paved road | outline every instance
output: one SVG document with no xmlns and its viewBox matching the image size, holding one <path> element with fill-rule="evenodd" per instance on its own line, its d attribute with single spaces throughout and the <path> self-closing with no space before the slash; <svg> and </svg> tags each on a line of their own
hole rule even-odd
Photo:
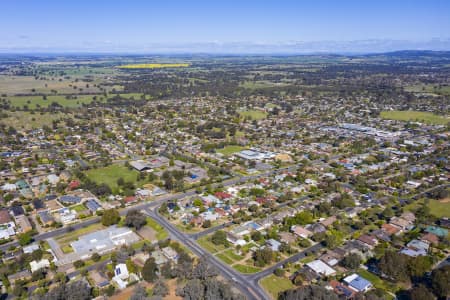
<svg viewBox="0 0 450 300">
<path fill-rule="evenodd" d="M 209 234 L 221 229 L 223 229 L 227 227 L 232 225 L 233 223 L 234 222 L 230 221 L 223 224 L 212 227 L 200 232 L 188 234 L 191 238 L 196 240 L 201 237 Z"/>
<path fill-rule="evenodd" d="M 194 254 L 203 259 L 205 259 L 221 273 L 223 277 L 233 282 L 234 285 L 246 296 L 248 300 L 260 300 L 269 299 L 269 298 L 258 284 L 251 283 L 246 280 L 245 276 L 236 271 L 223 263 L 201 247 L 188 235 L 179 231 L 178 229 L 164 218 L 159 215 L 156 207 L 154 210 L 146 209 L 147 214 L 153 218 L 168 231 L 169 234 L 173 239 L 178 241 L 188 247 Z"/>
</svg>

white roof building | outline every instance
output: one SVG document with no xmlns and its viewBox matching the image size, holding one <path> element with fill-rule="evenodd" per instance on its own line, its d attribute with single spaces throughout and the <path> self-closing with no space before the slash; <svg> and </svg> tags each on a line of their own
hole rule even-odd
<svg viewBox="0 0 450 300">
<path fill-rule="evenodd" d="M 47 176 L 47 179 L 50 184 L 55 185 L 60 181 L 60 179 L 57 175 L 53 174 L 51 174 Z"/>
<path fill-rule="evenodd" d="M 47 268 L 50 267 L 50 263 L 48 259 L 43 259 L 39 261 L 34 261 L 30 262 L 30 266 L 31 272 L 34 272 L 38 270 L 43 268 Z"/>
<path fill-rule="evenodd" d="M 111 279 L 116 283 L 120 290 L 126 288 L 128 283 L 127 280 L 129 278 L 129 274 L 126 264 L 117 264 L 114 270 L 114 272 L 115 276 Z"/>
<path fill-rule="evenodd" d="M 317 274 L 327 276 L 335 274 L 336 272 L 335 270 L 320 260 L 315 260 L 311 262 L 306 264 L 307 266 Z"/>
<path fill-rule="evenodd" d="M 14 184 L 7 183 L 5 184 L 0 188 L 4 191 L 15 191 L 17 188 L 18 187 Z"/>
</svg>

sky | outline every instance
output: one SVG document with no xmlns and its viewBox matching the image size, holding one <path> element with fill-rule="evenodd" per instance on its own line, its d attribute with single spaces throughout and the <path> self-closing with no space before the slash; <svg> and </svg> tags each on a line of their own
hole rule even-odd
<svg viewBox="0 0 450 300">
<path fill-rule="evenodd" d="M 261 49 L 265 51 L 289 49 L 305 50 L 314 48 L 331 52 L 335 49 L 398 47 L 423 48 L 450 50 L 450 1 L 444 0 L 388 0 L 358 0 L 310 0 L 277 0 L 207 0 L 166 0 L 162 1 L 150 0 L 64 0 L 6 0 L 0 2 L 0 51 L 112 51 L 144 52 L 154 50 L 204 51 L 208 49 L 225 49 L 244 50 Z"/>
</svg>

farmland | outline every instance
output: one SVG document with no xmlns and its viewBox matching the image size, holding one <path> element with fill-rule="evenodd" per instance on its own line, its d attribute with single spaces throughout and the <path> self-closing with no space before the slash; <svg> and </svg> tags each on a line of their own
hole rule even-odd
<svg viewBox="0 0 450 300">
<path fill-rule="evenodd" d="M 38 107 L 47 107 L 53 103 L 56 103 L 61 106 L 64 107 L 74 108 L 82 106 L 83 104 L 87 104 L 91 103 L 94 99 L 95 95 L 75 95 L 70 97 L 57 95 L 58 96 L 15 96 L 7 97 L 13 107 L 21 108 L 26 106 L 30 109 L 34 109 Z M 104 98 L 97 95 L 98 99 L 103 99 Z"/>
<path fill-rule="evenodd" d="M 17 129 L 27 129 L 25 130 L 40 128 L 44 126 L 51 126 L 53 121 L 58 120 L 63 117 L 71 116 L 66 114 L 60 113 L 37 113 L 18 111 L 13 112 L 7 112 L 7 117 L 1 118 L 0 121 L 13 127 Z"/>
<path fill-rule="evenodd" d="M 426 84 L 420 84 L 416 85 L 406 86 L 405 89 L 406 91 L 418 93 L 426 93 L 438 95 L 450 95 L 450 86 L 445 86 Z"/>
<path fill-rule="evenodd" d="M 149 63 L 147 64 L 129 64 L 120 66 L 117 68 L 124 69 L 151 69 L 170 68 L 174 68 L 187 67 L 190 65 L 187 63 Z"/>
</svg>

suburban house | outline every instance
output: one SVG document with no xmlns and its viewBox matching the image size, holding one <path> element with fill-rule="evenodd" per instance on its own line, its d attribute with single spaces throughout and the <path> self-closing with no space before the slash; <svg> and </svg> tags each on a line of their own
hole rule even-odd
<svg viewBox="0 0 450 300">
<path fill-rule="evenodd" d="M 329 276 L 335 274 L 336 272 L 335 270 L 320 260 L 314 260 L 314 261 L 307 263 L 306 266 L 320 276 Z"/>
</svg>

